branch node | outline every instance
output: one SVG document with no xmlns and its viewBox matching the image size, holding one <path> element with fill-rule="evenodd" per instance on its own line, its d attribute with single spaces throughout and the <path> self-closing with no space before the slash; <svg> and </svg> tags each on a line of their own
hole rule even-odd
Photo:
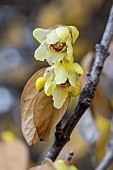
<svg viewBox="0 0 113 170">
<path fill-rule="evenodd" d="M 71 150 L 67 156 L 66 155 L 65 162 L 67 162 L 69 163 L 71 161 L 74 154 L 74 153 L 73 149 L 72 152 Z"/>
</svg>

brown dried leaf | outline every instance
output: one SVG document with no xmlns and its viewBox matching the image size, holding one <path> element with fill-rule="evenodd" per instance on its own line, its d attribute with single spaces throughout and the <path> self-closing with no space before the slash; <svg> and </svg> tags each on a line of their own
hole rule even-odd
<svg viewBox="0 0 113 170">
<path fill-rule="evenodd" d="M 100 114 L 108 118 L 111 118 L 112 114 L 112 109 L 110 103 L 110 102 L 107 98 L 104 92 L 104 91 L 101 86 L 99 82 L 99 85 L 97 86 L 94 98 L 92 102 L 92 110 L 94 114 Z M 94 53 L 91 51 L 87 53 L 84 57 L 81 63 L 81 64 L 85 71 L 86 71 L 90 72 L 91 68 L 94 58 Z M 86 84 L 87 80 L 87 76 L 81 76 L 82 82 L 83 87 Z"/>
<path fill-rule="evenodd" d="M 87 53 L 84 57 L 81 62 L 81 66 L 82 66 L 85 72 L 86 72 L 86 71 L 90 73 L 91 68 L 94 58 L 94 53 L 91 51 Z M 81 75 L 80 78 L 82 83 L 82 87 L 84 87 L 88 79 L 87 75 L 85 74 L 83 75 Z"/>
<path fill-rule="evenodd" d="M 56 109 L 53 105 L 53 103 L 52 96 L 46 96 L 44 92 L 45 91 L 41 91 L 36 100 L 35 104 L 34 115 L 34 119 L 35 125 L 37 129 L 38 135 L 41 141 L 42 140 L 48 140 L 48 138 L 50 134 L 54 128 L 56 126 L 63 116 L 68 106 L 69 102 L 69 98 L 68 97 L 61 109 Z"/>
<path fill-rule="evenodd" d="M 108 118 L 111 118 L 112 116 L 112 109 L 110 101 L 108 99 L 105 95 L 103 90 L 100 84 L 99 84 L 96 89 L 95 95 L 93 100 L 92 103 L 92 109 L 95 114 L 99 114 L 104 116 Z"/>
<path fill-rule="evenodd" d="M 37 97 L 39 93 L 35 88 L 35 83 L 38 78 L 42 76 L 43 76 L 45 69 L 42 69 L 40 70 L 33 75 L 27 83 L 23 91 L 21 99 L 21 105 L 22 121 L 22 131 L 24 136 L 26 140 L 29 145 L 33 145 L 37 142 L 38 138 L 38 136 L 35 125 L 34 126 L 34 121 L 33 117 L 34 107 Z"/>
<path fill-rule="evenodd" d="M 91 68 L 94 58 L 95 55 L 93 51 L 89 51 L 83 58 L 81 62 L 81 64 L 84 70 L 90 72 Z"/>
</svg>

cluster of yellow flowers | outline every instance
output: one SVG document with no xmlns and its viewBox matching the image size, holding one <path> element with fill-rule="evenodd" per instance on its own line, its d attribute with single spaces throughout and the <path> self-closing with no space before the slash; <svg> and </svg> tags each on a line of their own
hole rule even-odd
<svg viewBox="0 0 113 170">
<path fill-rule="evenodd" d="M 53 104 L 55 108 L 59 109 L 62 107 L 68 96 L 78 96 L 81 90 L 81 86 L 80 75 L 85 73 L 84 72 L 82 68 L 79 64 L 74 62 L 73 49 L 73 45 L 79 35 L 79 32 L 76 27 L 72 26 L 66 26 L 62 25 L 64 26 L 58 26 L 48 29 L 44 29 L 38 28 L 33 31 L 33 35 L 36 39 L 41 45 L 36 49 L 34 56 L 36 60 L 44 61 L 46 59 L 50 67 L 47 68 L 43 76 L 43 77 L 38 78 L 36 82 L 36 88 L 39 92 L 42 89 L 44 89 L 46 95 L 48 96 L 52 95 L 53 97 Z"/>
</svg>

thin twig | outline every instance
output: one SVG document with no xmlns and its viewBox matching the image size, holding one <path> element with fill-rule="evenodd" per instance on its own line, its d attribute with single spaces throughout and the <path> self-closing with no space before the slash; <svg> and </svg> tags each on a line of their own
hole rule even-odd
<svg viewBox="0 0 113 170">
<path fill-rule="evenodd" d="M 62 135 L 60 132 L 59 138 L 57 137 L 53 145 L 48 152 L 47 157 L 53 160 L 53 161 L 56 159 L 64 145 L 70 140 L 70 135 L 76 125 L 81 117 L 84 113 L 87 108 L 91 105 L 92 100 L 94 96 L 95 89 L 99 81 L 103 66 L 104 62 L 108 55 L 108 51 L 107 51 L 113 32 L 113 6 L 112 6 L 108 21 L 106 27 L 106 28 L 101 41 L 99 45 L 98 43 L 96 46 L 96 55 L 94 63 L 92 67 L 92 70 L 88 78 L 89 78 L 87 83 L 83 89 L 79 97 L 78 103 L 75 109 L 72 113 L 69 119 L 62 130 Z M 59 140 L 57 140 L 58 138 Z"/>
<path fill-rule="evenodd" d="M 110 165 L 113 161 L 113 118 L 112 116 L 112 121 L 111 132 L 111 136 L 109 144 L 108 143 L 106 150 L 107 148 L 106 153 L 106 154 L 104 158 L 95 170 L 106 170 L 108 166 L 109 167 Z"/>
</svg>

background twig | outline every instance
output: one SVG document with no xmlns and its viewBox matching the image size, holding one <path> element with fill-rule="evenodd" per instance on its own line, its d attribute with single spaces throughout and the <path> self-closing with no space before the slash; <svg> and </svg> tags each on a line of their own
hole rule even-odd
<svg viewBox="0 0 113 170">
<path fill-rule="evenodd" d="M 69 119 L 62 130 L 62 133 L 60 133 L 59 138 L 58 138 L 58 134 L 57 132 L 57 136 L 53 145 L 48 152 L 47 157 L 53 160 L 53 161 L 56 159 L 64 145 L 69 141 L 71 133 L 79 120 L 84 113 L 87 108 L 91 105 L 92 100 L 94 96 L 95 89 L 98 83 L 100 78 L 99 78 L 102 71 L 103 66 L 104 62 L 108 55 L 108 51 L 107 51 L 113 32 L 113 6 L 112 6 L 109 17 L 104 34 L 100 43 L 96 45 L 96 55 L 94 63 L 92 67 L 92 70 L 89 76 L 88 77 L 88 81 L 84 88 L 83 89 L 79 97 L 78 103 L 75 109 L 72 113 Z"/>
</svg>

